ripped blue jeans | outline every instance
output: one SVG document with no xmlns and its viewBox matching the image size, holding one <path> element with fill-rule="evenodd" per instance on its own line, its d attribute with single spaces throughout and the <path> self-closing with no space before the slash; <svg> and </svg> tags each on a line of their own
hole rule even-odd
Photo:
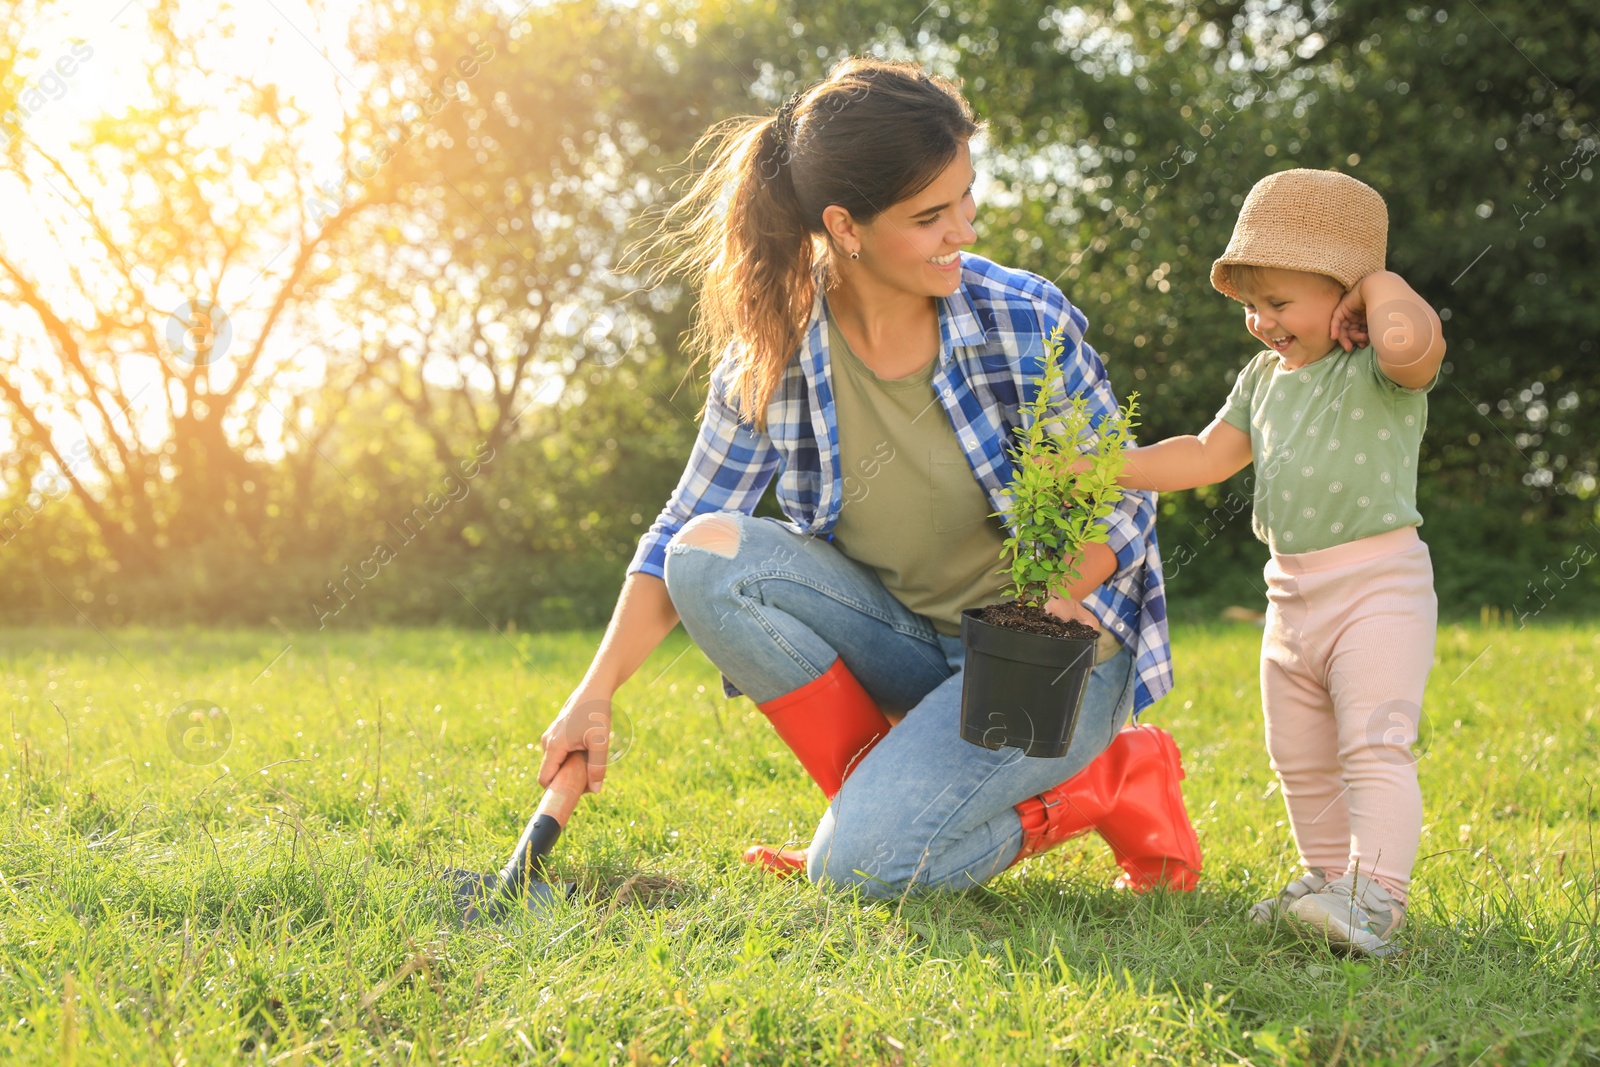
<svg viewBox="0 0 1600 1067">
<path fill-rule="evenodd" d="M 1023 840 L 1015 805 L 1078 774 L 1107 747 L 1132 712 L 1135 684 L 1132 653 L 1123 646 L 1093 669 L 1070 750 L 1057 759 L 1029 758 L 1013 747 L 991 752 L 959 737 L 963 648 L 959 638 L 939 635 L 928 619 L 901 606 L 870 569 L 853 561 L 822 539 L 795 534 L 776 520 L 723 511 L 692 519 L 668 547 L 665 576 L 669 594 L 690 637 L 730 681 L 759 704 L 787 694 L 819 677 L 839 658 L 885 712 L 906 711 L 905 716 L 858 765 L 822 817 L 809 848 L 808 877 L 815 882 L 858 887 L 868 896 L 887 897 L 929 887 L 967 888 L 981 883 L 1013 863 Z"/>
</svg>

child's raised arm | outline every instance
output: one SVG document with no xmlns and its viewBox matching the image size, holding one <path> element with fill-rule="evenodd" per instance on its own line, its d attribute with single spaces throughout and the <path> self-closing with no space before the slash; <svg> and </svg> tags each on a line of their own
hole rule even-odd
<svg viewBox="0 0 1600 1067">
<path fill-rule="evenodd" d="M 1189 435 L 1170 438 L 1145 447 L 1130 449 L 1124 453 L 1126 464 L 1117 484 L 1125 488 L 1162 492 L 1179 491 L 1223 482 L 1252 461 L 1251 439 L 1249 434 L 1218 418 L 1197 435 Z"/>
<path fill-rule="evenodd" d="M 1399 386 L 1415 389 L 1427 386 L 1435 379 L 1446 350 L 1440 319 L 1434 309 L 1399 275 L 1390 271 L 1376 271 L 1361 278 L 1334 309 L 1329 334 L 1348 352 L 1360 339 L 1361 320 L 1365 319 L 1365 331 L 1374 349 L 1381 372 Z"/>
</svg>

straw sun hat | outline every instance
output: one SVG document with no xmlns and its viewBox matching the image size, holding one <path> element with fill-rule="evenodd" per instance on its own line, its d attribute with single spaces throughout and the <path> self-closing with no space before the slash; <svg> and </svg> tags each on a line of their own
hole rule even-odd
<svg viewBox="0 0 1600 1067">
<path fill-rule="evenodd" d="M 1353 177 L 1331 170 L 1291 169 L 1267 176 L 1256 183 L 1244 201 L 1230 241 L 1222 257 L 1214 262 L 1211 274 L 1213 287 L 1234 300 L 1238 295 L 1231 278 L 1230 265 L 1248 265 L 1304 271 L 1333 277 L 1347 289 L 1367 274 L 1384 269 L 1388 220 L 1385 202 L 1374 189 Z"/>
</svg>

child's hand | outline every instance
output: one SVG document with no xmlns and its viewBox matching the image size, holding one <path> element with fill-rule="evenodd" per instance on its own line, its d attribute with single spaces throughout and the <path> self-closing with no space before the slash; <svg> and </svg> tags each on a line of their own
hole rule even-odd
<svg viewBox="0 0 1600 1067">
<path fill-rule="evenodd" d="M 1332 313 L 1330 325 L 1330 338 L 1338 342 L 1346 352 L 1370 344 L 1366 314 L 1367 306 L 1363 289 L 1363 278 L 1339 302 Z"/>
<path fill-rule="evenodd" d="M 1062 480 L 1082 474 L 1093 468 L 1093 462 L 1089 457 L 1081 454 L 1069 455 L 1057 452 L 1041 452 L 1033 455 L 1030 460 L 1036 468 L 1043 470 Z"/>
<path fill-rule="evenodd" d="M 1387 270 L 1367 274 L 1334 308 L 1329 333 L 1349 351 L 1352 344 L 1372 344 L 1380 371 L 1393 382 L 1405 388 L 1418 389 L 1428 387 L 1436 378 L 1446 350 L 1439 314 L 1399 275 Z"/>
</svg>

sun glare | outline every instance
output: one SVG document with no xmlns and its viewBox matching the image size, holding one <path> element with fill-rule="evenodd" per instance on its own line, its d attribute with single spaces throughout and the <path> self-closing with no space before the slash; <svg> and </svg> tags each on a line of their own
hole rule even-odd
<svg viewBox="0 0 1600 1067">
<path fill-rule="evenodd" d="M 89 203 L 116 202 L 127 196 L 147 202 L 166 194 L 149 175 L 88 167 L 105 140 L 119 135 L 119 115 L 152 106 L 146 72 L 162 57 L 140 0 L 94 0 L 47 11 L 21 30 L 23 58 L 14 71 L 15 106 L 0 117 L 0 147 L 20 154 L 31 188 L 10 171 L 0 171 L 0 196 L 6 204 L 0 249 L 39 283 L 42 298 L 86 324 L 104 316 L 88 294 L 127 277 L 152 320 L 160 322 L 194 299 L 200 286 L 214 286 L 237 328 L 246 335 L 293 255 L 282 246 L 230 265 L 220 280 L 176 277 L 168 264 L 138 255 L 149 234 L 112 232 L 106 241 L 74 200 L 74 186 Z M 308 187 L 337 175 L 338 134 L 348 103 L 364 90 L 345 40 L 350 21 L 371 5 L 355 0 L 334 0 L 311 7 L 302 0 L 273 3 L 180 5 L 178 30 L 202 35 L 204 67 L 258 86 L 273 85 L 282 104 L 304 117 L 297 170 Z M 188 143 L 210 145 L 195 156 L 195 169 L 226 169 L 233 153 L 259 151 L 258 117 L 240 111 L 240 101 L 218 90 L 219 81 L 198 72 L 181 80 L 184 102 L 203 117 L 184 132 Z M 14 365 L 19 387 L 31 403 L 53 411 L 58 447 L 67 450 L 84 443 L 85 432 L 64 399 L 45 395 L 40 372 L 54 357 L 36 316 L 26 309 L 0 306 L 0 327 L 23 344 Z M 112 361 L 124 395 L 135 397 L 124 417 L 151 429 L 154 440 L 165 412 L 159 354 L 131 351 Z M 218 196 L 219 208 L 261 204 L 267 190 L 242 177 Z M 266 452 L 281 452 L 279 419 L 259 423 Z M 0 443 L 15 435 L 0 427 Z"/>
</svg>

